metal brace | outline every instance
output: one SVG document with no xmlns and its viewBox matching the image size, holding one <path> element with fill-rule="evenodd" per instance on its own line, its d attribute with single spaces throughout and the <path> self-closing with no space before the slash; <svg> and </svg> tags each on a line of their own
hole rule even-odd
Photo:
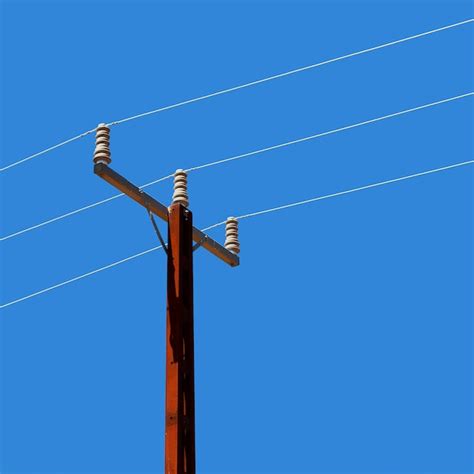
<svg viewBox="0 0 474 474">
<path fill-rule="evenodd" d="M 147 209 L 147 211 L 155 231 L 162 246 L 166 254 L 168 255 L 168 248 L 165 242 L 157 225 L 153 215 L 149 209 Z"/>
<path fill-rule="evenodd" d="M 193 245 L 192 250 L 194 252 L 196 250 L 207 240 L 208 236 L 206 235 L 204 235 L 204 236 L 200 241 Z"/>
</svg>

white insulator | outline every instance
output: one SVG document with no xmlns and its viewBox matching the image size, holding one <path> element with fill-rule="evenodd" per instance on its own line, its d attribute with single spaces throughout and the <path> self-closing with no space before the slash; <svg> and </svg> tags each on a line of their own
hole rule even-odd
<svg viewBox="0 0 474 474">
<path fill-rule="evenodd" d="M 174 191 L 172 199 L 173 204 L 177 203 L 181 203 L 183 206 L 188 207 L 189 205 L 189 198 L 187 190 L 187 173 L 181 169 L 177 169 L 174 175 Z"/>
<path fill-rule="evenodd" d="M 93 160 L 95 164 L 102 163 L 107 165 L 111 162 L 110 141 L 110 128 L 104 123 L 102 123 L 97 126 L 96 131 L 96 145 Z"/>
<path fill-rule="evenodd" d="M 238 220 L 234 217 L 228 217 L 226 223 L 226 237 L 224 247 L 228 250 L 234 253 L 238 254 L 240 251 L 240 245 L 238 237 Z"/>
</svg>

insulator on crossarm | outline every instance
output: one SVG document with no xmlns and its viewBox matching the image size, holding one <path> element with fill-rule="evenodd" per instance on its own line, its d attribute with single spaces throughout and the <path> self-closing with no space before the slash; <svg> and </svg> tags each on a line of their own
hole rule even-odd
<svg viewBox="0 0 474 474">
<path fill-rule="evenodd" d="M 96 143 L 93 160 L 95 164 L 102 163 L 107 165 L 111 163 L 110 140 L 110 128 L 104 123 L 102 123 L 97 126 L 96 131 Z"/>
<path fill-rule="evenodd" d="M 240 245 L 238 237 L 238 222 L 237 218 L 233 217 L 228 217 L 226 221 L 226 237 L 224 247 L 228 250 L 236 254 L 240 253 Z"/>
<path fill-rule="evenodd" d="M 173 204 L 177 203 L 181 203 L 183 206 L 188 207 L 189 205 L 189 198 L 187 190 L 187 172 L 181 169 L 177 169 L 174 175 L 174 191 L 172 199 Z"/>
</svg>

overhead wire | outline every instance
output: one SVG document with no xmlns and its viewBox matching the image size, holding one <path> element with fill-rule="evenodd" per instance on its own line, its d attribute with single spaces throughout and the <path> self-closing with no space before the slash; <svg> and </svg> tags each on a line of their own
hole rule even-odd
<svg viewBox="0 0 474 474">
<path fill-rule="evenodd" d="M 0 172 L 2 172 L 42 155 L 68 144 L 95 132 L 96 128 L 94 128 L 77 135 L 50 147 L 42 150 L 17 161 L 0 168 Z"/>
<path fill-rule="evenodd" d="M 15 232 L 4 237 L 0 237 L 0 241 L 4 241 L 44 226 L 71 216 L 79 213 L 114 200 L 123 196 L 123 193 L 118 193 L 109 197 L 88 205 L 47 220 L 40 223 Z M 150 186 L 166 180 L 174 176 L 171 174 L 154 180 L 139 187 L 140 189 L 144 189 Z"/>
<path fill-rule="evenodd" d="M 19 303 L 23 301 L 34 297 L 69 284 L 87 277 L 100 272 L 111 268 L 126 262 L 162 248 L 161 244 L 160 246 L 154 247 L 112 263 L 83 274 L 46 288 L 38 291 L 5 304 L 0 305 L 0 309 Z"/>
<path fill-rule="evenodd" d="M 474 21 L 473 18 L 438 28 L 414 35 L 355 52 L 320 62 L 291 70 L 237 86 L 219 91 L 164 107 L 159 108 L 109 123 L 110 126 L 123 123 L 167 110 L 175 108 L 192 103 L 246 88 L 276 79 L 284 77 L 346 59 L 391 46 L 419 38 L 435 33 L 463 25 Z"/>
<path fill-rule="evenodd" d="M 465 20 L 392 41 L 323 61 L 270 76 L 257 80 L 197 97 L 128 117 L 122 119 L 109 122 L 107 126 L 113 126 L 154 114 L 184 106 L 193 103 L 229 93 L 246 88 L 291 75 L 340 61 L 409 41 L 474 22 L 474 18 L 470 18 Z M 94 132 L 94 128 L 43 150 L 0 168 L 0 172 L 3 172 L 60 147 L 77 140 Z"/>
<path fill-rule="evenodd" d="M 242 220 L 253 217 L 315 202 L 378 187 L 440 172 L 473 164 L 474 160 L 470 160 L 437 168 L 374 183 L 338 192 L 316 197 L 279 206 L 249 213 L 238 216 L 237 219 Z M 75 277 L 6 303 L 0 306 L 1 309 L 8 307 L 74 282 L 124 263 L 162 248 L 161 245 L 130 256 Z M 225 225 L 226 221 L 222 221 L 202 229 L 203 232 Z"/>
<path fill-rule="evenodd" d="M 474 95 L 474 92 L 469 92 L 464 94 L 456 96 L 404 110 L 372 119 L 327 131 L 319 133 L 302 138 L 279 144 L 265 148 L 216 161 L 193 167 L 186 170 L 188 172 L 194 171 L 240 159 L 265 152 L 319 138 L 355 128 L 384 120 L 416 111 L 464 98 Z"/>
<path fill-rule="evenodd" d="M 290 141 L 286 142 L 219 160 L 188 168 L 186 172 L 192 172 L 214 166 L 256 155 L 273 150 L 315 139 L 330 135 L 355 128 L 384 120 L 406 114 L 449 102 L 465 98 L 474 95 L 474 91 L 464 94 L 451 97 L 386 115 L 372 119 L 338 128 Z M 4 241 L 63 219 L 111 201 L 125 195 L 121 193 L 88 205 L 47 220 L 40 223 L 12 233 L 0 238 L 0 241 Z M 143 189 L 173 177 L 173 174 L 169 174 L 142 185 L 140 188 Z"/>
<path fill-rule="evenodd" d="M 358 187 L 343 191 L 308 199 L 263 210 L 241 215 L 236 218 L 241 220 L 257 216 L 282 210 L 331 198 L 353 193 L 394 183 L 439 172 L 464 166 L 474 163 L 473 159 L 468 161 L 462 162 L 434 169 L 396 178 Z"/>
</svg>

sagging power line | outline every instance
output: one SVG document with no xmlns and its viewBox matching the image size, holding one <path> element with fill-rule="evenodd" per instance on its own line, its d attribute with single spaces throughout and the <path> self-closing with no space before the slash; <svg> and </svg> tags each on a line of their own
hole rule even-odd
<svg viewBox="0 0 474 474">
<path fill-rule="evenodd" d="M 469 19 L 447 25 L 403 38 L 351 53 L 302 67 L 236 86 L 211 93 L 155 109 L 118 120 L 110 122 L 106 125 L 111 126 L 120 124 L 140 118 L 173 109 L 236 91 L 298 73 L 361 55 L 395 45 L 399 44 L 464 25 L 474 22 L 474 17 Z M 3 172 L 63 146 L 95 132 L 94 128 L 33 154 L 29 155 L 24 158 L 0 168 L 0 172 Z"/>
<path fill-rule="evenodd" d="M 400 111 L 372 119 L 345 126 L 298 139 L 274 145 L 264 148 L 199 165 L 187 169 L 186 172 L 192 172 L 214 166 L 260 154 L 281 148 L 327 136 L 348 130 L 410 113 L 468 97 L 474 95 L 474 92 L 469 92 L 464 94 L 451 97 Z M 122 197 L 124 193 L 120 193 L 101 200 L 47 220 L 37 224 L 12 233 L 0 238 L 0 241 L 7 240 L 37 229 L 98 206 Z M 172 178 L 174 174 L 169 174 L 142 185 L 138 186 L 143 189 Z"/>
</svg>

